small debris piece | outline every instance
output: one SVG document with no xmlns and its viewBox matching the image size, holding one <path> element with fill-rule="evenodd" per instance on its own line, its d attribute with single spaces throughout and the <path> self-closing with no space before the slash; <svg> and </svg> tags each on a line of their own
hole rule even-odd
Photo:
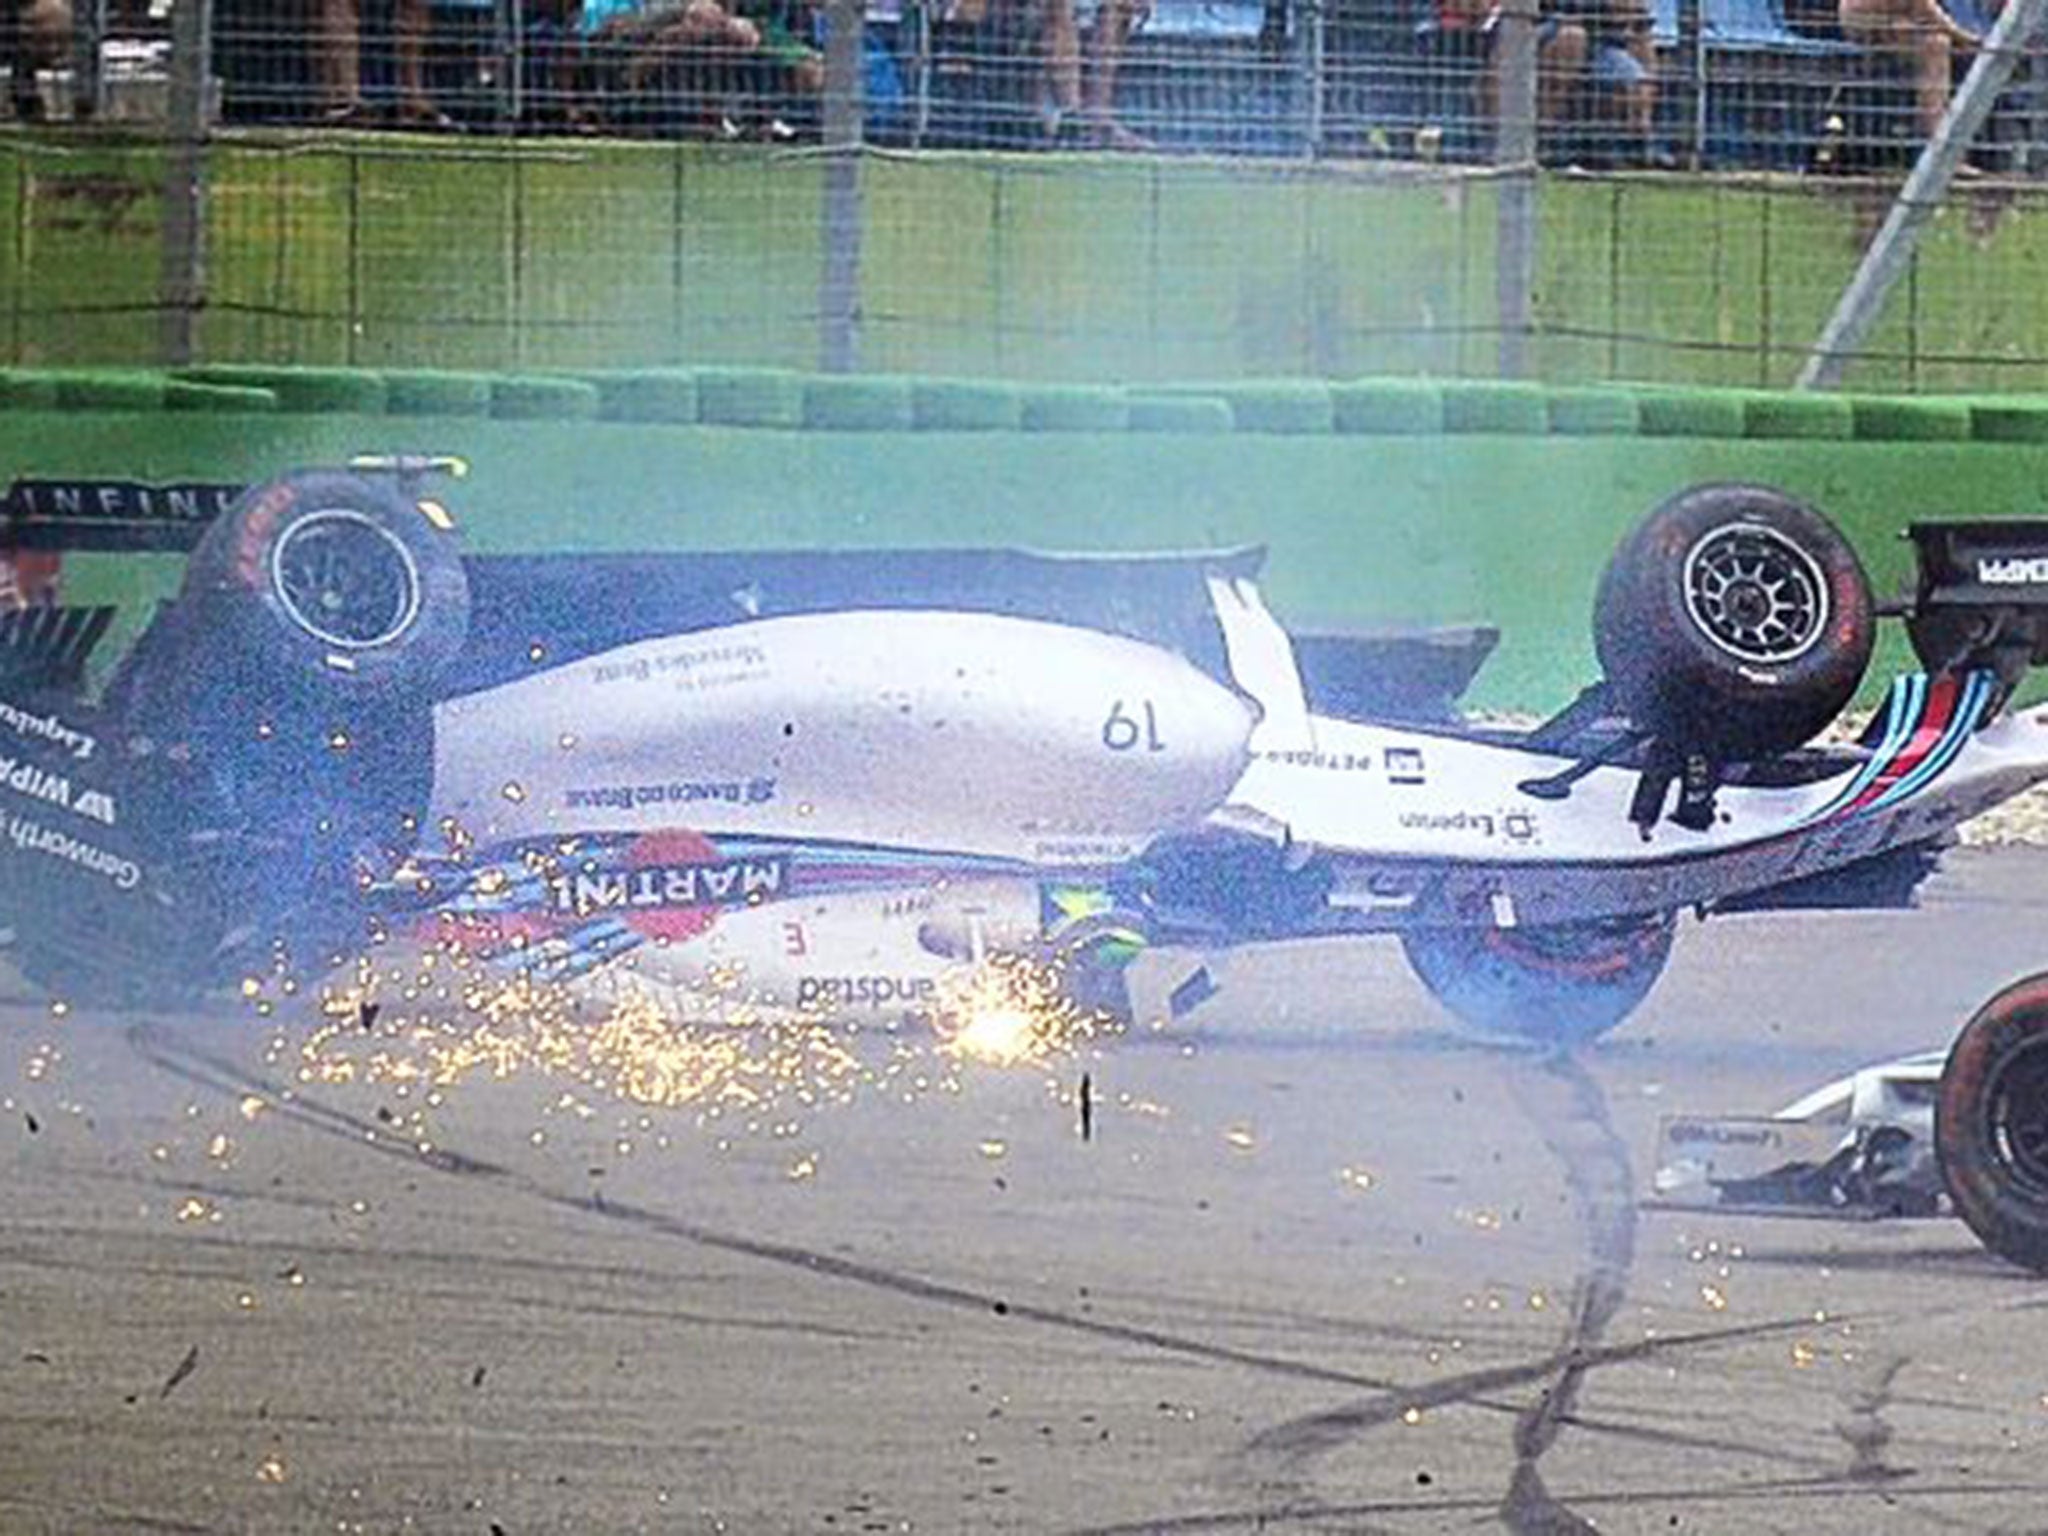
<svg viewBox="0 0 2048 1536">
<path fill-rule="evenodd" d="M 1078 1095 L 1079 1131 L 1083 1141 L 1092 1141 L 1093 1109 L 1092 1080 L 1091 1074 L 1084 1072 L 1081 1076 Z"/>
<path fill-rule="evenodd" d="M 159 1400 L 167 1399 L 174 1390 L 193 1374 L 198 1363 L 200 1351 L 196 1344 L 189 1348 L 186 1354 L 164 1383 L 159 1393 Z"/>
</svg>

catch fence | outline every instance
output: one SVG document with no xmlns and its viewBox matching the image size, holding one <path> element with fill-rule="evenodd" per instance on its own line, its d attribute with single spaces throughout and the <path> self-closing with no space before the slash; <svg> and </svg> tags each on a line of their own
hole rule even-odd
<svg viewBox="0 0 2048 1536">
<path fill-rule="evenodd" d="M 483 0 L 78 2 L 61 48 L 0 30 L 21 128 L 0 128 L 0 269 L 6 361 L 27 364 L 211 359 L 523 367 L 718 361 L 1084 379 L 1425 372 L 1762 384 L 1787 383 L 1825 322 L 1928 128 L 1926 80 L 1792 0 L 1583 0 L 1532 22 L 1533 65 L 1521 76 L 1499 38 L 1516 20 L 1457 4 L 1205 0 L 954 0 L 946 6 L 757 0 L 652 7 Z M 2048 320 L 2030 300 L 2048 190 L 2030 43 L 1850 379 L 1876 388 L 2004 388 L 2048 384 Z M 1540 172 L 1524 171 L 1498 127 L 1526 90 Z"/>
</svg>

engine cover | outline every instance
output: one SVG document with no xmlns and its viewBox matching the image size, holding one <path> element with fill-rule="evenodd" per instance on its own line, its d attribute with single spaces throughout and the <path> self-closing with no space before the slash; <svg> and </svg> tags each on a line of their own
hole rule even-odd
<svg viewBox="0 0 2048 1536">
<path fill-rule="evenodd" d="M 434 812 L 479 842 L 592 830 L 635 831 L 679 826 L 801 841 L 833 841 L 1025 859 L 1038 864 L 1104 864 L 1128 858 L 1159 832 L 1193 824 L 1221 801 L 1247 765 L 1254 707 L 1176 654 L 1141 642 L 1067 626 L 988 614 L 876 611 L 778 618 L 631 644 L 441 704 L 436 711 Z"/>
</svg>

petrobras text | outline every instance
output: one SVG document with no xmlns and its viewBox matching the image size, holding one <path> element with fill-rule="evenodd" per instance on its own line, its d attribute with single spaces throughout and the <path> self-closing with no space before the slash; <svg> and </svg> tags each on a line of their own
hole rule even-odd
<svg viewBox="0 0 2048 1536">
<path fill-rule="evenodd" d="M 829 1007 L 836 1006 L 881 1007 L 892 1004 L 927 1005 L 935 998 L 936 984 L 930 977 L 874 975 L 855 976 L 803 976 L 798 981 L 797 1002 L 800 1007 Z"/>
</svg>

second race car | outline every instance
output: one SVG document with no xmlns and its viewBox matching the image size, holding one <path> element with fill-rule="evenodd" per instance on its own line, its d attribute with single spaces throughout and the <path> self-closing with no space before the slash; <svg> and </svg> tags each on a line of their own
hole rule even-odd
<svg viewBox="0 0 2048 1536">
<path fill-rule="evenodd" d="M 1678 1115 L 1661 1122 L 1652 1203 L 1670 1208 L 1863 1219 L 1955 1215 L 1993 1252 L 2034 1272 L 2048 1274 L 2048 974 L 2034 974 L 2010 983 L 1978 1008 L 1949 1047 L 1870 1066 L 1812 1091 L 1768 1117 Z"/>
</svg>

